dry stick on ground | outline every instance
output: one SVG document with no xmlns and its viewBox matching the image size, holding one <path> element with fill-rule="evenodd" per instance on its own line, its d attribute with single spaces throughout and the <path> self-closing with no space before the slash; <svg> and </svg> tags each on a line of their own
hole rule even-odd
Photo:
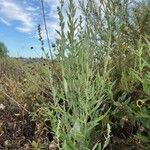
<svg viewBox="0 0 150 150">
<path fill-rule="evenodd" d="M 30 114 L 31 112 L 24 107 L 18 102 L 13 98 L 10 96 L 5 92 L 1 89 L 0 88 L 0 92 L 1 92 L 12 101 L 17 104 L 17 106 L 21 108 L 26 111 L 26 112 Z M 5 78 L 9 80 L 11 80 L 5 75 L 4 73 Z"/>
<path fill-rule="evenodd" d="M 17 104 L 17 106 L 23 109 L 24 110 L 29 114 L 32 113 L 24 107 L 13 98 L 10 96 L 5 92 L 1 90 L 0 92 L 1 92 L 12 101 Z"/>
</svg>

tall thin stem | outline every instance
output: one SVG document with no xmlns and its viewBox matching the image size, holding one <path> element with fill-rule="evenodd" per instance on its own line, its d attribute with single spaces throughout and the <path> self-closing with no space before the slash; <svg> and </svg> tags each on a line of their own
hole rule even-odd
<svg viewBox="0 0 150 150">
<path fill-rule="evenodd" d="M 51 60 L 53 60 L 53 56 L 50 43 L 49 36 L 47 28 L 47 25 L 46 21 L 45 12 L 44 4 L 43 0 L 41 0 L 42 12 L 42 13 L 44 24 L 46 34 L 48 45 L 51 57 Z"/>
</svg>

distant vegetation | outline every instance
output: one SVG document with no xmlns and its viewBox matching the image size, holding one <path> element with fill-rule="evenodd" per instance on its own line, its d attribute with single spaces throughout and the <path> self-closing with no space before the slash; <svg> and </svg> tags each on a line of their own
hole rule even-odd
<svg viewBox="0 0 150 150">
<path fill-rule="evenodd" d="M 0 57 L 6 57 L 8 55 L 8 51 L 6 45 L 2 42 L 0 42 Z"/>
<path fill-rule="evenodd" d="M 0 102 L 1 115 L 0 130 L 2 149 L 30 149 L 41 150 L 39 149 L 81 150 L 150 150 L 150 26 L 150 3 L 140 2 L 129 0 L 101 0 L 99 6 L 94 0 L 79 1 L 79 6 L 82 13 L 77 13 L 77 7 L 74 0 L 69 0 L 67 9 L 63 0 L 60 0 L 60 5 L 57 9 L 59 17 L 60 30 L 56 32 L 59 34 L 55 44 L 49 48 L 55 52 L 55 59 L 51 61 L 49 54 L 44 47 L 44 41 L 42 38 L 40 25 L 38 26 L 39 38 L 41 44 L 41 48 L 45 55 L 45 59 L 0 59 Z"/>
</svg>

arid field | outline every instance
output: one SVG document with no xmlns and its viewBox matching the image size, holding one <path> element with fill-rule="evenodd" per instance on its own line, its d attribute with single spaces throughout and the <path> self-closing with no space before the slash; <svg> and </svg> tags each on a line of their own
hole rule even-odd
<svg viewBox="0 0 150 150">
<path fill-rule="evenodd" d="M 48 34 L 47 18 L 45 16 L 45 6 L 43 2 L 41 7 L 43 20 L 45 26 L 44 30 L 41 25 L 37 26 L 40 48 L 44 57 L 27 58 L 23 57 L 10 57 L 5 45 L 0 42 L 0 150 L 98 150 L 150 150 L 150 25 L 150 5 L 149 1 L 114 0 L 108 1 L 102 0 L 98 1 L 96 0 L 79 1 L 78 6 L 74 0 L 65 1 L 61 0 L 57 9 L 59 21 L 59 30 L 56 30 L 57 36 L 53 43 L 50 40 Z M 29 50 L 36 49 L 33 44 Z M 43 37 L 43 30 L 46 35 Z M 46 42 L 49 46 L 44 46 Z"/>
</svg>

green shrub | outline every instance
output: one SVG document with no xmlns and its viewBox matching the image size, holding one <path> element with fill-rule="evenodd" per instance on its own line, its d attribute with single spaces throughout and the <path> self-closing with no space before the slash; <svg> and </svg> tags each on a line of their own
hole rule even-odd
<svg viewBox="0 0 150 150">
<path fill-rule="evenodd" d="M 142 24 L 136 24 L 136 19 L 137 15 L 131 10 L 134 10 L 133 6 L 127 1 L 101 1 L 99 6 L 96 2 L 89 0 L 85 3 L 80 0 L 80 7 L 83 13 L 78 19 L 76 16 L 76 10 L 77 8 L 73 0 L 69 0 L 68 4 L 68 8 L 66 12 L 67 16 L 67 21 L 65 21 L 63 11 L 64 3 L 62 0 L 60 7 L 57 8 L 60 21 L 60 31 L 57 31 L 59 37 L 57 40 L 57 46 L 55 49 L 57 53 L 57 59 L 60 63 L 61 67 L 61 74 L 62 76 L 59 85 L 60 86 L 53 84 L 53 73 L 56 72 L 52 70 L 51 75 L 50 82 L 54 103 L 47 108 L 47 117 L 51 122 L 54 136 L 59 148 L 66 149 L 104 149 L 107 145 L 109 147 L 110 135 L 115 136 L 114 132 L 118 127 L 118 132 L 120 131 L 125 132 L 123 136 L 127 138 L 133 136 L 132 132 L 130 133 L 125 129 L 126 125 L 130 128 L 134 127 L 136 131 L 140 131 L 135 126 L 141 126 L 142 122 L 137 118 L 139 112 L 137 102 L 140 99 L 147 99 L 146 104 L 149 100 L 149 86 L 147 76 L 150 67 L 149 64 L 149 34 L 142 34 L 135 38 L 134 37 Z M 147 106 L 144 106 L 144 115 L 148 117 L 150 116 Z M 95 132 L 100 131 L 98 138 L 94 140 L 93 133 L 97 133 Z M 67 31 L 64 30 L 67 24 Z M 148 30 L 146 26 L 143 30 Z M 133 94 L 140 91 L 137 95 Z M 113 129 L 109 129 L 111 125 Z M 145 84 L 144 80 L 146 80 L 146 86 Z"/>
<path fill-rule="evenodd" d="M 4 43 L 0 42 L 0 57 L 6 57 L 8 52 L 7 48 Z"/>
</svg>

